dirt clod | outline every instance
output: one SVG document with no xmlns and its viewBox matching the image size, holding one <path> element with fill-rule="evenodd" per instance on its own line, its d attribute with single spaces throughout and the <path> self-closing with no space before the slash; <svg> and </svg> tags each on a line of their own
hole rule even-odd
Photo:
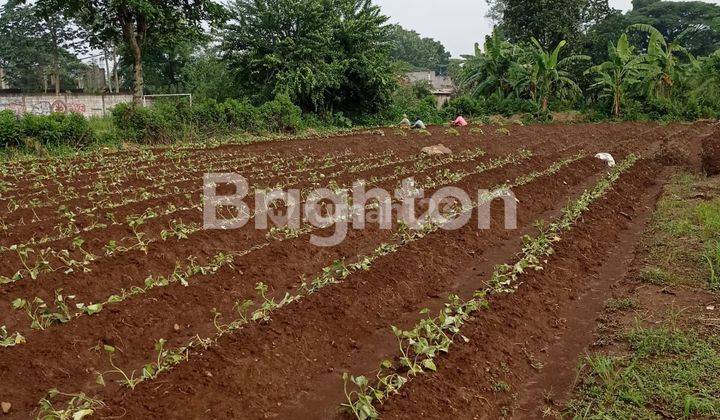
<svg viewBox="0 0 720 420">
<path fill-rule="evenodd" d="M 12 404 L 8 402 L 2 402 L 0 405 L 2 409 L 3 414 L 8 414 L 10 411 L 12 407 Z"/>
<path fill-rule="evenodd" d="M 425 147 L 421 150 L 423 154 L 430 155 L 441 155 L 452 154 L 452 151 L 447 147 L 442 144 L 437 144 L 439 145 L 436 145 Z"/>
</svg>

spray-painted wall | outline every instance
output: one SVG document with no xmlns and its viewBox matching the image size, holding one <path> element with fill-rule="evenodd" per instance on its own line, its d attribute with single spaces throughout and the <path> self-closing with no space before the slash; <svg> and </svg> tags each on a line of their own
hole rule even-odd
<svg viewBox="0 0 720 420">
<path fill-rule="evenodd" d="M 132 102 L 132 95 L 119 94 L 105 95 L 79 94 L 62 94 L 58 96 L 51 94 L 0 94 L 0 111 L 5 110 L 10 110 L 19 115 L 26 113 L 30 113 L 38 115 L 47 115 L 54 112 L 62 112 L 60 113 L 72 112 L 81 113 L 87 117 L 94 116 L 102 116 L 109 115 L 110 110 L 117 104 Z"/>
</svg>

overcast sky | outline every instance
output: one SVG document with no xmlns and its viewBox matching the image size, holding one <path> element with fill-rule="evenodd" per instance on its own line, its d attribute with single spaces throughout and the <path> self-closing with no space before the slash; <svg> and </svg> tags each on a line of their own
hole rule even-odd
<svg viewBox="0 0 720 420">
<path fill-rule="evenodd" d="M 425 37 L 430 37 L 441 41 L 455 58 L 462 54 L 472 54 L 474 42 L 483 42 L 486 35 L 492 31 L 492 24 L 485 16 L 488 10 L 488 6 L 486 0 L 373 0 L 374 3 L 381 6 L 385 14 L 390 17 L 390 23 L 398 23 L 407 29 L 413 29 Z M 631 0 L 609 0 L 611 7 L 625 11 L 632 9 Z M 712 3 L 720 4 L 720 0 L 705 0 Z"/>
</svg>

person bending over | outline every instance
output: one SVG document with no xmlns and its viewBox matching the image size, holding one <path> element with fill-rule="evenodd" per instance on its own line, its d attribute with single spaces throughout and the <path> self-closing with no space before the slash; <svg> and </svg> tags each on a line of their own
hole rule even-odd
<svg viewBox="0 0 720 420">
<path fill-rule="evenodd" d="M 467 121 L 464 119 L 462 115 L 457 115 L 456 119 L 450 124 L 454 125 L 456 127 L 464 127 L 468 125 Z"/>
<path fill-rule="evenodd" d="M 419 119 L 415 121 L 411 126 L 412 129 L 425 130 L 426 128 L 426 127 L 422 120 Z"/>
</svg>

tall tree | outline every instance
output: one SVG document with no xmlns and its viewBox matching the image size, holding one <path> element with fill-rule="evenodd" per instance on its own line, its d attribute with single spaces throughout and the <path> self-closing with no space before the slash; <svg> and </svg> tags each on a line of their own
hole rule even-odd
<svg viewBox="0 0 720 420">
<path fill-rule="evenodd" d="M 279 94 L 286 94 L 305 111 L 321 111 L 338 109 L 347 112 L 374 112 L 388 100 L 395 82 L 388 52 L 388 32 L 385 23 L 387 19 L 370 0 L 236 0 L 230 7 L 232 18 L 224 33 L 222 48 L 224 59 L 234 72 L 237 82 L 244 94 L 258 101 L 268 100 Z"/>
<path fill-rule="evenodd" d="M 147 43 L 157 43 L 162 40 L 179 42 L 190 37 L 196 36 L 204 31 L 204 23 L 220 19 L 223 15 L 223 7 L 211 0 L 38 0 L 38 3 L 49 9 L 54 7 L 78 19 L 89 28 L 97 44 L 122 39 L 133 59 L 134 77 L 134 88 L 133 95 L 135 104 L 141 104 L 144 89 L 143 52 Z"/>
<path fill-rule="evenodd" d="M 656 28 L 669 43 L 673 42 L 683 33 L 682 43 L 694 55 L 706 55 L 711 54 L 720 47 L 720 5 L 699 1 L 671 1 L 649 0 L 633 0 L 633 9 L 626 14 L 627 24 L 646 24 Z M 688 29 L 693 29 L 692 33 L 688 33 Z"/>
<path fill-rule="evenodd" d="M 11 1 L 6 4 L 0 12 L 0 64 L 7 72 L 7 78 L 12 85 L 24 90 L 36 90 L 41 87 L 46 90 L 48 76 L 56 94 L 60 93 L 63 85 L 69 86 L 83 65 L 73 54 L 85 52 L 85 46 L 82 40 L 84 35 L 79 27 L 56 13 L 52 13 L 38 5 L 23 5 L 16 1 Z"/>
<path fill-rule="evenodd" d="M 447 51 L 442 43 L 431 38 L 423 38 L 415 31 L 405 29 L 398 25 L 392 25 L 390 29 L 391 57 L 396 60 L 407 64 L 411 69 L 434 70 L 440 74 L 446 74 L 447 72 L 451 54 Z"/>
<path fill-rule="evenodd" d="M 529 41 L 533 36 L 546 48 L 556 45 L 563 40 L 574 42 L 588 22 L 597 19 L 596 14 L 598 9 L 596 1 L 580 0 L 488 0 L 491 7 L 489 16 L 495 20 L 499 29 L 512 42 Z"/>
</svg>

